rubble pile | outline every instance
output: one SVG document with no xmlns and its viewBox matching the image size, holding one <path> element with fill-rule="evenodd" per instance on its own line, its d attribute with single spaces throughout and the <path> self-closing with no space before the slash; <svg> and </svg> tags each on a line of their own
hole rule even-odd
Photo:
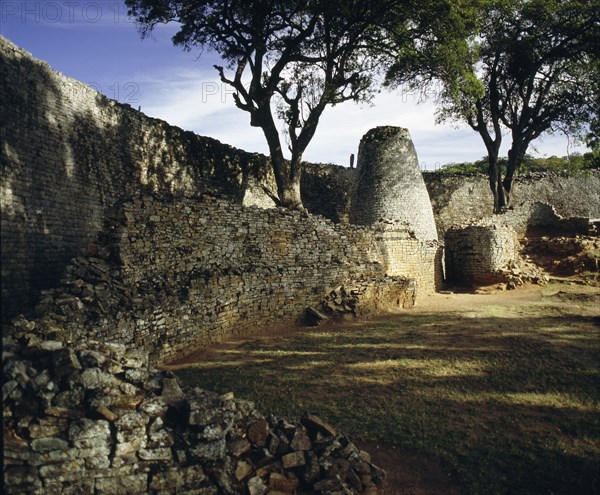
<svg viewBox="0 0 600 495">
<path fill-rule="evenodd" d="M 323 420 L 309 413 L 294 425 L 283 418 L 263 417 L 250 402 L 234 398 L 232 393 L 221 395 L 197 389 L 184 393 L 173 373 L 147 367 L 148 356 L 140 351 L 126 350 L 124 346 L 89 341 L 70 348 L 57 341 L 37 342 L 35 336 L 28 340 L 5 337 L 3 343 L 4 493 L 37 495 L 68 494 L 223 494 L 374 494 L 385 474 L 370 462 L 370 457 Z M 28 322 L 21 318 L 21 327 L 26 327 Z"/>
<path fill-rule="evenodd" d="M 321 311 L 331 318 L 348 316 L 355 317 L 366 315 L 395 308 L 409 308 L 415 305 L 417 288 L 415 280 L 400 276 L 382 277 L 357 282 L 350 286 L 340 286 L 328 293 L 321 304 Z"/>
<path fill-rule="evenodd" d="M 551 278 L 542 269 L 526 257 L 519 257 L 509 261 L 506 266 L 500 269 L 495 272 L 501 282 L 505 284 L 504 288 L 511 290 L 528 283 L 542 285 L 549 282 Z"/>
<path fill-rule="evenodd" d="M 600 237 L 578 235 L 571 237 L 564 236 L 554 237 L 545 236 L 537 237 L 532 237 L 525 239 L 523 252 L 547 271 L 555 275 L 569 276 L 586 272 L 600 272 Z"/>
<path fill-rule="evenodd" d="M 150 297 L 139 297 L 135 288 L 123 281 L 121 267 L 108 246 L 90 243 L 83 254 L 73 259 L 67 269 L 67 273 L 60 286 L 54 289 L 43 291 L 41 300 L 34 310 L 39 317 L 35 324 L 35 331 L 45 338 L 67 342 L 71 342 L 85 338 L 97 338 L 101 335 L 111 335 L 112 339 L 118 340 L 121 333 L 124 343 L 128 339 L 127 335 L 134 335 L 131 314 L 135 309 L 138 313 L 146 308 L 141 308 L 141 303 L 146 302 L 145 306 L 152 302 Z"/>
</svg>

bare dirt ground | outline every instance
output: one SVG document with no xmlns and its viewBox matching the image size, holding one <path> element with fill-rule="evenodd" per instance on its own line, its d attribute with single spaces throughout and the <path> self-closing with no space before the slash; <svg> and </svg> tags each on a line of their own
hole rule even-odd
<svg viewBox="0 0 600 495">
<path fill-rule="evenodd" d="M 464 319 L 463 330 L 466 339 L 473 329 L 478 311 L 491 307 L 495 312 L 514 311 L 521 307 L 529 308 L 539 306 L 541 313 L 549 304 L 555 307 L 569 307 L 571 312 L 575 307 L 578 315 L 599 318 L 600 296 L 600 288 L 588 285 L 580 281 L 557 280 L 544 286 L 526 285 L 510 291 L 500 290 L 498 286 L 492 286 L 468 293 L 447 291 L 419 298 L 416 307 L 401 311 L 402 316 L 408 313 L 431 314 L 439 313 L 441 318 L 452 313 Z M 371 442 L 356 442 L 360 448 L 370 453 L 374 463 L 383 468 L 387 473 L 386 482 L 380 493 L 387 495 L 459 495 L 462 491 L 458 482 L 454 479 L 450 468 L 434 458 L 393 446 Z M 170 370 L 180 368 L 188 364 L 201 361 L 209 355 L 237 345 L 247 340 L 243 338 L 199 351 L 169 365 Z M 267 339 L 274 335 L 298 331 L 289 329 L 274 331 L 259 337 Z M 393 320 L 400 315 L 394 314 L 387 314 L 376 320 Z M 335 324 L 337 326 L 352 326 L 358 323 L 349 321 Z M 258 336 L 250 336 L 248 340 L 256 340 Z M 523 325 L 527 325 L 526 317 L 522 319 Z"/>
<path fill-rule="evenodd" d="M 445 291 L 420 298 L 417 305 L 409 311 L 424 314 L 446 313 L 458 311 L 465 316 L 464 330 L 471 330 L 473 325 L 469 318 L 471 311 L 487 306 L 503 306 L 510 307 L 543 304 L 549 300 L 559 301 L 566 305 L 584 303 L 581 307 L 582 316 L 589 315 L 598 317 L 600 313 L 600 289 L 576 282 L 557 282 L 544 286 L 527 285 L 511 291 L 503 291 L 494 286 L 479 289 L 473 293 Z M 452 473 L 437 460 L 430 457 L 389 446 L 366 442 L 357 442 L 360 448 L 370 453 L 375 463 L 387 472 L 386 482 L 380 493 L 384 495 L 460 495 L 461 491 L 460 486 L 453 480 Z"/>
<path fill-rule="evenodd" d="M 374 463 L 386 471 L 386 478 L 384 486 L 380 490 L 381 495 L 460 495 L 461 491 L 458 484 L 454 482 L 452 475 L 440 462 L 432 458 L 400 449 L 371 442 L 355 442 L 359 448 L 370 453 Z"/>
</svg>

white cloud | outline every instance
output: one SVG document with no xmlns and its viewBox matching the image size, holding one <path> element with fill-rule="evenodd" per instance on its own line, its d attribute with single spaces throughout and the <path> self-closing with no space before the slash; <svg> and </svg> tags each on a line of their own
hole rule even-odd
<svg viewBox="0 0 600 495">
<path fill-rule="evenodd" d="M 478 134 L 466 127 L 456 128 L 450 125 L 435 125 L 435 104 L 430 101 L 418 105 L 414 99 L 395 93 L 382 92 L 373 101 L 373 105 L 345 103 L 325 110 L 316 133 L 304 156 L 307 161 L 348 165 L 350 154 L 356 154 L 361 137 L 371 128 L 383 125 L 407 127 L 413 139 L 422 168 L 435 169 L 446 163 L 477 160 L 486 154 L 484 146 Z M 231 89 L 220 82 L 213 68 L 208 68 L 204 64 L 196 69 L 178 70 L 167 74 L 158 72 L 140 77 L 145 89 L 140 102 L 145 113 L 165 120 L 170 123 L 248 151 L 266 153 L 268 149 L 262 131 L 249 125 L 249 115 L 235 107 Z M 574 151 L 586 151 L 580 147 L 568 147 L 567 139 L 563 135 L 545 136 L 534 143 L 537 153 L 532 146 L 529 153 L 539 156 L 556 154 L 561 156 Z M 500 154 L 506 155 L 508 147 L 507 138 Z"/>
</svg>

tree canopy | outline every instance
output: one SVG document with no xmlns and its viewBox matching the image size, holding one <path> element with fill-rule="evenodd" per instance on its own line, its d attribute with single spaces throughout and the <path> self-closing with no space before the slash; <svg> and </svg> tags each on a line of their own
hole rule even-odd
<svg viewBox="0 0 600 495">
<path fill-rule="evenodd" d="M 418 86 L 437 80 L 442 82 L 440 120 L 455 120 L 465 122 L 482 137 L 488 153 L 488 173 L 496 212 L 500 212 L 508 205 L 515 172 L 523 163 L 529 144 L 545 132 L 559 131 L 582 134 L 590 130 L 590 125 L 598 116 L 598 47 L 600 43 L 600 2 L 596 0 L 473 0 L 468 6 L 478 5 L 478 14 L 469 18 L 475 22 L 466 26 L 464 38 L 456 38 L 454 45 L 417 44 L 412 51 L 400 51 L 388 71 L 387 80 L 390 85 L 407 84 Z M 504 133 L 510 135 L 511 142 L 504 174 L 497 159 Z"/>
<path fill-rule="evenodd" d="M 293 208 L 301 208 L 300 179 L 302 156 L 315 133 L 320 117 L 326 107 L 348 101 L 369 100 L 373 93 L 373 79 L 377 71 L 378 54 L 372 49 L 381 44 L 384 23 L 391 18 L 396 18 L 407 0 L 340 0 L 335 2 L 319 0 L 126 0 L 130 15 L 134 17 L 145 36 L 159 23 L 178 22 L 180 27 L 172 42 L 189 50 L 199 47 L 215 50 L 226 63 L 225 67 L 215 66 L 221 81 L 235 89 L 235 105 L 250 115 L 250 125 L 261 128 L 268 144 L 277 184 L 280 204 Z M 284 133 L 291 157 L 288 161 L 284 156 L 282 138 L 277 123 L 278 117 L 284 124 Z M 404 23 L 396 21 L 397 41 Z"/>
<path fill-rule="evenodd" d="M 534 157 L 528 154 L 525 155 L 520 169 L 522 173 L 539 172 L 549 172 L 572 175 L 585 170 L 600 169 L 600 156 L 594 152 L 588 152 L 583 154 L 575 153 L 571 155 L 565 156 Z M 449 174 L 455 173 L 472 174 L 486 174 L 488 169 L 488 157 L 486 156 L 473 162 L 447 163 L 437 170 L 436 173 Z M 508 161 L 508 157 L 498 157 L 498 164 L 504 174 Z"/>
</svg>

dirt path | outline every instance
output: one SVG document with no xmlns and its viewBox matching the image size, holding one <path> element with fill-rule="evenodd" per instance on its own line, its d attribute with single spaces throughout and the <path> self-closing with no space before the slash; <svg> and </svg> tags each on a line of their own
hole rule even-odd
<svg viewBox="0 0 600 495">
<path fill-rule="evenodd" d="M 481 314 L 492 310 L 500 314 L 504 311 L 518 311 L 519 307 L 531 308 L 539 305 L 541 311 L 550 306 L 575 314 L 598 317 L 600 304 L 600 288 L 572 283 L 561 283 L 542 286 L 529 286 L 510 291 L 501 291 L 494 287 L 479 290 L 475 293 L 462 293 L 446 292 L 420 298 L 416 307 L 398 313 L 385 315 L 376 320 L 391 319 L 416 313 L 423 314 L 436 313 L 443 314 L 453 313 L 465 318 L 464 325 L 465 330 L 472 330 L 474 322 Z M 461 491 L 450 470 L 435 458 L 391 446 L 369 442 L 356 442 L 360 448 L 370 453 L 374 462 L 387 472 L 386 484 L 381 493 L 387 495 L 460 495 Z M 174 369 L 183 367 L 187 364 L 201 361 L 206 357 L 237 346 L 249 340 L 267 339 L 271 336 L 301 331 L 302 329 L 277 329 L 260 336 L 251 336 L 201 350 L 170 364 L 167 368 Z M 358 323 L 342 322 L 335 326 L 352 326 Z"/>
</svg>

